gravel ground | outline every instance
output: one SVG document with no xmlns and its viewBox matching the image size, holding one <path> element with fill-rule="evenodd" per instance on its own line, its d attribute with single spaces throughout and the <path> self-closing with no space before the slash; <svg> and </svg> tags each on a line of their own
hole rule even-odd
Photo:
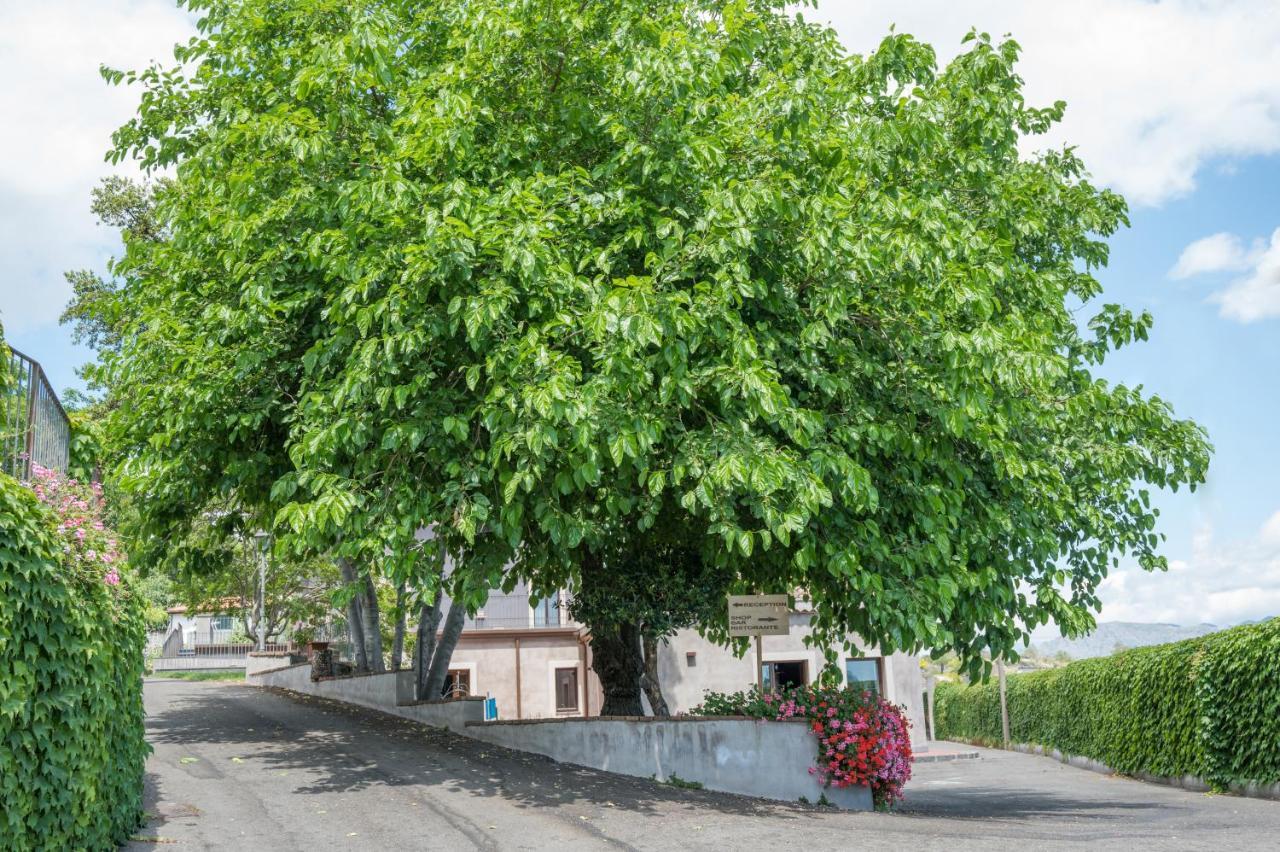
<svg viewBox="0 0 1280 852">
<path fill-rule="evenodd" d="M 151 818 L 128 849 L 328 850 L 335 849 L 704 849 L 711 850 L 764 848 L 985 850 L 1082 849 L 1280 849 L 1280 802 L 1200 794 L 1079 770 L 1042 757 L 980 749 L 980 759 L 917 764 L 906 802 L 893 814 L 835 812 L 709 792 L 677 789 L 654 782 L 558 764 L 424 727 L 395 717 L 318 699 L 234 684 L 151 679 L 144 684 L 149 738 L 156 750 L 147 764 L 147 809 Z"/>
</svg>

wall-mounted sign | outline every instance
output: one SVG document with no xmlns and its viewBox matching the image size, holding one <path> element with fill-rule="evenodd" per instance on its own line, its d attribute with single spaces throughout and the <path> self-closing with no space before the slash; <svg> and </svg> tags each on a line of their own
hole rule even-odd
<svg viewBox="0 0 1280 852">
<path fill-rule="evenodd" d="M 789 635 L 789 619 L 788 596 L 784 594 L 774 595 L 728 595 L 728 614 L 729 636 L 734 637 L 769 635 Z"/>
</svg>

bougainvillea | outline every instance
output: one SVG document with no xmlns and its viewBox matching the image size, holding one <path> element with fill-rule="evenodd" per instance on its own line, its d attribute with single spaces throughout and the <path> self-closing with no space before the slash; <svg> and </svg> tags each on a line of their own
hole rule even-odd
<svg viewBox="0 0 1280 852">
<path fill-rule="evenodd" d="M 100 502 L 91 487 L 37 468 L 26 485 L 0 472 L 0 803 L 0 849 L 111 849 L 126 841 L 142 816 L 143 768 L 147 752 L 141 691 L 145 629 L 140 599 L 129 592 L 129 580 L 108 529 L 101 525 Z"/>
<path fill-rule="evenodd" d="M 120 566 L 124 560 L 116 539 L 102 521 L 102 489 L 98 483 L 89 484 L 67 477 L 33 462 L 30 485 L 38 500 L 52 510 L 57 519 L 57 531 L 62 543 L 63 569 L 77 579 L 89 582 L 103 582 L 115 588 L 120 584 Z"/>
<path fill-rule="evenodd" d="M 740 715 L 784 721 L 794 719 L 806 719 L 817 741 L 817 761 L 810 771 L 828 785 L 836 787 L 870 786 L 876 807 L 885 809 L 901 799 L 904 785 L 911 777 L 912 752 L 909 735 L 909 723 L 900 707 L 866 691 L 808 685 L 777 691 L 761 693 L 755 690 L 727 695 L 708 692 L 702 704 L 692 710 L 695 715 Z"/>
</svg>

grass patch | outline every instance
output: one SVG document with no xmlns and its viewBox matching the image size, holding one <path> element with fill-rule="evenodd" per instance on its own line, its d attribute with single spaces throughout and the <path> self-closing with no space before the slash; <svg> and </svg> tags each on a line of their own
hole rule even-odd
<svg viewBox="0 0 1280 852">
<path fill-rule="evenodd" d="M 703 783 L 684 779 L 673 773 L 663 782 L 669 786 L 682 789 L 699 790 L 703 789 Z"/>
<path fill-rule="evenodd" d="M 199 671 L 176 670 L 178 671 L 162 671 L 152 673 L 151 677 L 192 681 L 244 681 L 246 672 L 240 670 Z"/>
</svg>

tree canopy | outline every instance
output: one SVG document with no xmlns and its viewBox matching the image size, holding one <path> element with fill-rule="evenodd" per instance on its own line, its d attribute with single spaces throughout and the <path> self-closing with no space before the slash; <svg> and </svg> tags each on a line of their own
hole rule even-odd
<svg viewBox="0 0 1280 852">
<path fill-rule="evenodd" d="M 130 400 L 111 415 L 133 487 L 146 493 L 145 533 L 158 540 L 220 494 L 261 509 L 294 545 L 378 561 L 393 578 L 421 571 L 419 528 L 435 525 L 429 545 L 468 555 L 452 577 L 476 601 L 488 585 L 526 579 L 543 592 L 607 571 L 610 548 L 679 530 L 672 551 L 691 551 L 732 590 L 803 592 L 813 600 L 818 641 L 856 634 L 888 650 L 949 648 L 978 666 L 980 652 L 1012 653 L 1028 629 L 1053 619 L 1070 632 L 1089 625 L 1099 582 L 1126 553 L 1150 570 L 1164 566 L 1147 489 L 1201 482 L 1210 452 L 1204 432 L 1157 397 L 1097 378 L 1108 352 L 1146 337 L 1152 317 L 1098 301 L 1107 237 L 1127 222 L 1123 199 L 1091 184 L 1072 149 L 1023 153 L 1064 111 L 1024 103 L 1015 43 L 972 33 L 965 51 L 941 70 L 930 47 L 893 33 L 869 56 L 847 54 L 832 31 L 788 12 L 780 0 L 539 0 L 341 0 L 195 0 L 201 34 L 176 49 L 177 67 L 103 74 L 144 87 L 139 114 L 116 133 L 112 156 L 173 173 L 157 195 L 158 241 L 126 236 L 120 349 L 105 354 L 114 386 Z"/>
</svg>

